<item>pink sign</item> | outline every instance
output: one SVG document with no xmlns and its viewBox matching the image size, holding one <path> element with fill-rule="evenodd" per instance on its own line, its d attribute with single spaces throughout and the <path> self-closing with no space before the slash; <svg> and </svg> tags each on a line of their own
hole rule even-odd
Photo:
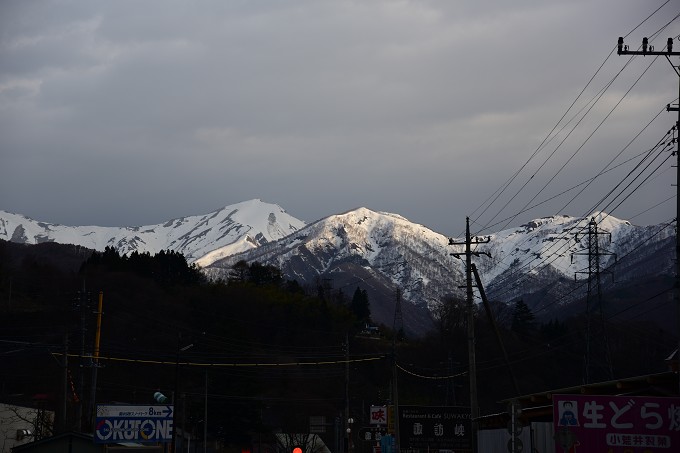
<svg viewBox="0 0 680 453">
<path fill-rule="evenodd" d="M 566 395 L 553 395 L 553 417 L 555 428 L 556 453 L 645 453 L 680 452 L 680 398 L 648 397 L 640 396 Z"/>
</svg>

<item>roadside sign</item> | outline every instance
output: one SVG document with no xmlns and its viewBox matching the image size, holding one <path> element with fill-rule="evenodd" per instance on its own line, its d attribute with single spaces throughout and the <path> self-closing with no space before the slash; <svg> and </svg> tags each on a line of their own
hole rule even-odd
<svg viewBox="0 0 680 453">
<path fill-rule="evenodd" d="M 633 453 L 680 451 L 680 398 L 673 397 L 592 395 L 566 394 L 553 396 L 553 413 L 556 449 L 566 450 L 572 448 L 584 453 L 596 452 Z"/>
<path fill-rule="evenodd" d="M 471 411 L 469 407 L 448 406 L 399 406 L 399 444 L 401 450 L 419 450 L 420 452 L 450 450 L 459 453 L 472 453 Z"/>
<path fill-rule="evenodd" d="M 174 406 L 170 405 L 97 405 L 97 414 L 95 425 L 94 442 L 104 444 L 126 442 L 153 443 L 166 443 L 172 440 L 174 414 Z"/>
<path fill-rule="evenodd" d="M 388 415 L 387 406 L 370 406 L 370 425 L 386 425 L 388 421 Z"/>
</svg>

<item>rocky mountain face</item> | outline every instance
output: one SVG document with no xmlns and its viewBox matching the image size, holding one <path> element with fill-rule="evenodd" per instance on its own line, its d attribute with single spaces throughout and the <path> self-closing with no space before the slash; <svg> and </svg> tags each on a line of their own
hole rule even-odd
<svg viewBox="0 0 680 453">
<path fill-rule="evenodd" d="M 393 326 L 398 295 L 406 332 L 423 332 L 432 328 L 431 309 L 438 300 L 454 288 L 464 280 L 461 267 L 450 254 L 452 248 L 448 244 L 448 238 L 394 214 L 374 212 L 364 207 L 344 214 L 331 216 L 316 222 L 279 241 L 216 261 L 205 270 L 213 278 L 222 278 L 231 266 L 241 260 L 272 264 L 280 268 L 287 277 L 307 285 L 323 285 L 325 281 L 335 290 L 342 289 L 350 298 L 357 286 L 368 291 L 373 321 Z"/>
<path fill-rule="evenodd" d="M 235 263 L 242 261 L 276 265 L 286 277 L 308 287 L 343 292 L 349 299 L 357 287 L 368 291 L 373 321 L 390 326 L 394 325 L 398 306 L 406 333 L 419 336 L 434 327 L 433 313 L 446 297 L 465 298 L 465 262 L 452 254 L 464 257 L 466 238 L 450 238 L 397 215 L 363 208 L 325 218 L 308 225 L 288 214 L 279 206 L 252 200 L 223 208 L 207 215 L 178 218 L 161 224 L 141 227 L 72 227 L 38 222 L 19 215 L 0 212 L 0 239 L 27 244 L 55 242 L 79 245 L 97 250 L 110 246 L 122 253 L 174 250 L 184 254 L 188 261 L 197 263 L 210 278 L 224 278 Z M 505 304 L 522 297 L 539 318 L 550 319 L 554 314 L 595 291 L 595 275 L 600 275 L 599 286 L 604 292 L 631 287 L 644 298 L 646 281 L 674 275 L 675 225 L 636 226 L 603 213 L 587 219 L 562 216 L 546 217 L 484 237 L 473 238 L 473 259 L 488 298 Z"/>
</svg>

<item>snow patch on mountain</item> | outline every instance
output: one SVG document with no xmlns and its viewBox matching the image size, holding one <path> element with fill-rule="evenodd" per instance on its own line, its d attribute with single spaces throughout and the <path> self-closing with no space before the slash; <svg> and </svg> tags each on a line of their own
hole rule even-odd
<svg viewBox="0 0 680 453">
<path fill-rule="evenodd" d="M 256 199 L 232 205 L 205 215 L 176 218 L 159 225 L 132 227 L 63 226 L 33 220 L 23 216 L 0 211 L 0 239 L 29 244 L 51 241 L 101 250 L 110 245 L 121 253 L 142 252 L 157 253 L 164 249 L 180 252 L 192 263 L 197 263 L 210 278 L 224 278 L 237 261 L 256 262 L 277 266 L 287 278 L 314 288 L 325 281 L 349 292 L 360 286 L 369 291 L 373 318 L 389 326 L 394 319 L 395 295 L 398 290 L 403 301 L 405 323 L 412 332 L 423 332 L 432 327 L 431 313 L 448 297 L 465 298 L 465 238 L 449 238 L 396 214 L 373 211 L 364 207 L 324 218 L 308 225 L 286 213 L 282 208 Z M 538 219 L 486 236 L 473 238 L 472 257 L 489 298 L 506 302 L 530 294 L 539 294 L 549 305 L 568 304 L 570 298 L 582 297 L 574 283 L 575 276 L 587 277 L 589 241 L 597 240 L 601 268 L 617 273 L 617 280 L 634 280 L 650 274 L 672 273 L 674 249 L 668 245 L 675 236 L 675 224 L 639 227 L 604 213 L 597 212 L 586 218 L 557 215 Z"/>
<path fill-rule="evenodd" d="M 265 203 L 257 198 L 225 207 L 205 215 L 182 217 L 166 221 L 162 224 L 134 227 L 69 226 L 39 222 L 21 215 L 0 211 L 0 239 L 19 243 L 34 244 L 45 242 L 54 242 L 79 245 L 101 251 L 109 245 L 120 253 L 127 254 L 134 252 L 155 254 L 163 250 L 173 250 L 183 254 L 188 262 L 206 266 L 226 255 L 240 252 L 279 239 L 296 231 L 304 226 L 304 222 L 291 216 L 278 205 Z"/>
</svg>

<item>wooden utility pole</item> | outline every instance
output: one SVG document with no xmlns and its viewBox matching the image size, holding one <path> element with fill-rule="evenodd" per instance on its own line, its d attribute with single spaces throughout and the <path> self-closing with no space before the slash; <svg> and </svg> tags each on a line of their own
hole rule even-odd
<svg viewBox="0 0 680 453">
<path fill-rule="evenodd" d="M 466 237 L 464 243 L 456 242 L 452 239 L 449 239 L 449 245 L 465 245 L 466 279 L 467 311 L 467 329 L 468 339 L 469 373 L 470 401 L 471 411 L 472 433 L 473 451 L 476 447 L 476 438 L 479 413 L 477 390 L 475 344 L 476 342 L 474 324 L 474 306 L 472 276 L 472 264 L 471 259 L 472 255 L 479 256 L 481 252 L 473 252 L 471 248 L 473 244 L 489 243 L 490 238 L 479 239 L 475 237 L 474 242 L 470 236 L 469 217 L 466 217 Z M 452 253 L 451 255 L 461 259 L 462 253 Z"/>
<path fill-rule="evenodd" d="M 504 357 L 505 362 L 512 380 L 515 392 L 518 397 L 520 394 L 520 390 L 518 382 L 512 368 L 508 355 L 501 337 L 499 329 L 492 312 L 490 304 L 488 300 L 478 272 L 474 263 L 471 266 L 477 285 L 477 287 L 483 302 L 487 317 L 493 329 L 499 346 Z"/>
<path fill-rule="evenodd" d="M 61 393 L 59 409 L 56 414 L 55 427 L 55 434 L 68 431 L 70 427 L 68 421 L 67 412 L 68 414 L 68 390 L 69 386 L 68 371 L 68 331 L 64 331 L 63 336 L 63 348 L 62 371 Z"/>
<path fill-rule="evenodd" d="M 92 388 L 91 393 L 92 397 L 91 406 L 91 419 L 90 423 L 94 428 L 96 419 L 96 393 L 98 373 L 100 349 L 101 331 L 103 308 L 103 292 L 100 290 L 98 300 L 97 319 L 94 350 L 92 366 Z"/>
<path fill-rule="evenodd" d="M 624 45 L 624 41 L 623 37 L 618 37 L 618 55 L 645 55 L 665 56 L 679 77 L 678 91 L 679 95 L 678 107 L 667 104 L 667 111 L 677 111 L 678 113 L 675 129 L 677 135 L 680 131 L 680 65 L 674 66 L 669 57 L 672 56 L 680 56 L 680 52 L 673 50 L 673 38 L 668 38 L 665 50 L 659 51 L 655 51 L 653 46 L 650 46 L 647 37 L 643 37 L 641 50 L 630 50 L 628 46 Z M 678 346 L 675 355 L 679 370 L 680 368 L 680 236 L 678 233 L 678 216 L 680 216 L 680 140 L 676 139 L 676 157 L 677 161 L 676 168 L 676 258 L 676 270 L 674 290 L 674 297 L 677 309 L 678 339 Z M 678 390 L 680 393 L 680 377 L 678 380 Z"/>
<path fill-rule="evenodd" d="M 392 386 L 392 400 L 394 424 L 395 451 L 400 452 L 399 433 L 399 398 L 398 391 L 397 358 L 397 340 L 403 340 L 403 319 L 401 307 L 401 290 L 398 288 L 396 292 L 395 311 L 395 315 L 393 325 L 392 356 L 392 377 L 393 381 Z"/>
</svg>

